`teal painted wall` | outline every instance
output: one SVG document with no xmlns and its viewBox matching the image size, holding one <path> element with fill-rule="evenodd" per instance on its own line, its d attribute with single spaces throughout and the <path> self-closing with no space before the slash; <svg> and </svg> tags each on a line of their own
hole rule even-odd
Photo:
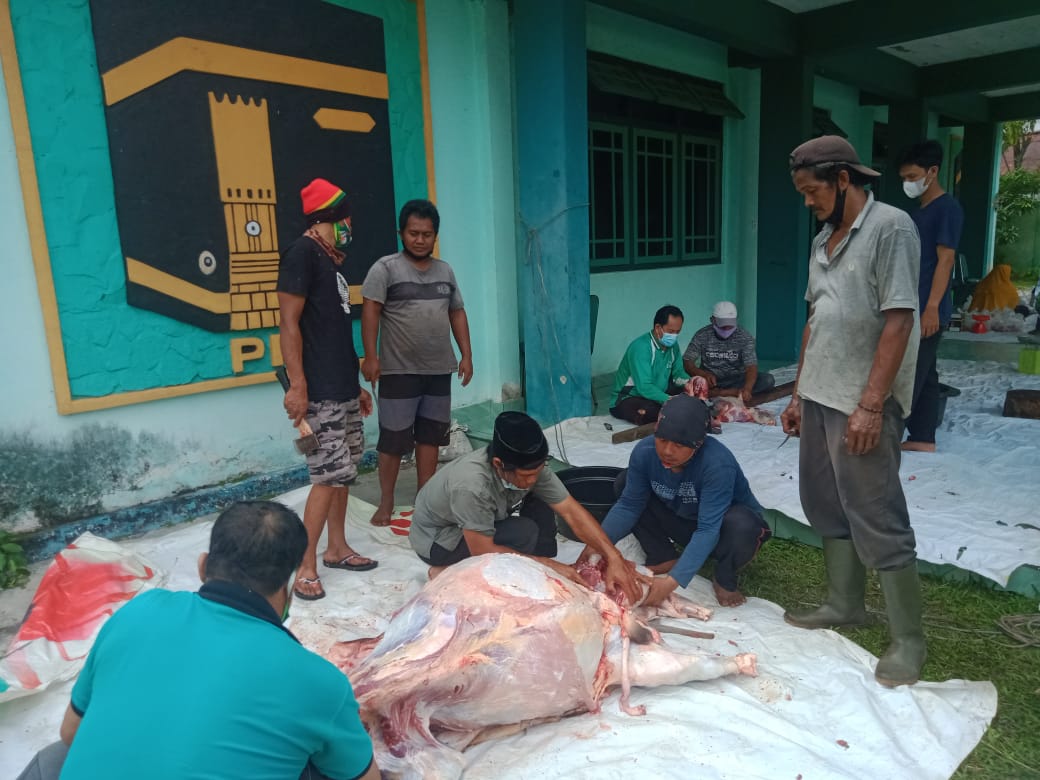
<svg viewBox="0 0 1040 780">
<path fill-rule="evenodd" d="M 0 235 L 4 236 L 6 306 L 0 310 L 5 405 L 0 417 L 0 527 L 25 529 L 159 499 L 190 489 L 302 465 L 291 444 L 294 434 L 281 409 L 282 391 L 274 384 L 233 389 L 67 416 L 57 414 L 42 316 L 29 241 L 5 84 L 0 80 Z M 454 265 L 465 295 L 473 334 L 476 376 L 467 390 L 456 389 L 455 406 L 499 397 L 502 381 L 519 381 L 516 320 L 512 126 L 507 6 L 499 0 L 479 4 L 465 0 L 429 1 L 429 50 L 438 200 L 444 219 L 440 253 Z M 33 57 L 45 57 L 28 77 L 50 88 L 49 104 L 41 107 L 49 128 L 37 145 L 36 154 L 72 166 L 65 149 L 50 150 L 50 142 L 74 145 L 87 130 L 99 140 L 83 153 L 94 168 L 77 177 L 50 177 L 44 195 L 49 226 L 58 225 L 58 242 L 70 251 L 62 283 L 90 293 L 77 313 L 86 330 L 97 314 L 90 300 L 121 293 L 122 271 L 112 210 L 111 175 L 99 166 L 105 139 L 96 71 L 71 74 L 64 65 L 72 55 L 87 56 L 86 0 L 43 4 L 39 7 L 17 0 L 15 4 L 24 13 L 47 14 L 50 25 Z M 392 141 L 410 148 L 423 144 L 421 87 L 417 78 L 391 72 L 391 113 L 401 134 Z M 185 325 L 135 309 L 136 327 L 146 332 L 160 365 L 186 360 L 184 355 L 167 355 L 170 338 L 180 338 Z M 387 32 L 415 16 L 415 4 L 407 0 L 344 0 L 345 5 L 384 16 Z M 398 203 L 426 194 L 424 164 L 399 164 L 395 157 L 395 193 Z M 121 366 L 102 362 L 75 368 L 87 386 L 102 391 L 114 381 L 105 374 Z M 88 274 L 74 261 L 85 253 L 104 256 L 105 270 Z M 365 424 L 369 446 L 375 445 L 375 418 Z M 68 50 L 51 40 L 73 38 Z M 73 127 L 78 111 L 87 129 Z M 89 90 L 93 104 L 78 91 Z"/>
<path fill-rule="evenodd" d="M 439 252 L 454 268 L 465 300 L 474 351 L 474 377 L 467 389 L 453 383 L 453 404 L 459 406 L 501 398 L 502 384 L 520 382 L 516 250 L 512 87 L 508 9 L 504 0 L 427 0 L 427 11 L 437 199 L 442 218 Z"/>
<path fill-rule="evenodd" d="M 707 323 L 712 307 L 717 300 L 728 299 L 737 303 L 743 326 L 755 329 L 754 309 L 757 253 L 758 72 L 728 68 L 726 47 L 592 4 L 587 4 L 587 45 L 590 50 L 726 83 L 727 93 L 747 117 L 743 120 L 725 120 L 723 131 L 723 165 L 722 264 L 593 274 L 591 278 L 591 292 L 600 296 L 600 312 L 592 365 L 593 375 L 613 372 L 630 341 L 651 327 L 654 312 L 666 302 L 679 306 L 687 317 L 679 342 L 684 346 L 697 328 Z"/>
<path fill-rule="evenodd" d="M 87 2 L 47 3 L 12 0 L 11 12 L 31 132 L 69 377 L 73 397 L 98 397 L 115 393 L 197 382 L 231 376 L 229 342 L 230 337 L 258 337 L 265 340 L 275 329 L 214 333 L 128 305 L 124 294 L 125 274 L 118 232 L 103 102 Z M 391 99 L 391 131 L 395 168 L 395 191 L 399 206 L 410 198 L 426 195 L 425 157 L 418 58 L 393 57 L 392 50 L 418 51 L 414 5 L 406 2 L 380 3 L 373 0 L 338 0 L 337 4 L 383 18 Z M 271 370 L 269 351 L 266 357 L 245 363 L 245 374 Z M 157 213 L 156 235 L 161 236 L 163 226 Z M 71 67 L 53 67 L 58 62 L 70 63 Z"/>
<path fill-rule="evenodd" d="M 814 106 L 831 111 L 831 119 L 848 134 L 848 138 L 862 159 L 869 162 L 873 140 L 874 107 L 859 105 L 859 89 L 822 77 L 815 77 L 814 82 Z"/>
</svg>

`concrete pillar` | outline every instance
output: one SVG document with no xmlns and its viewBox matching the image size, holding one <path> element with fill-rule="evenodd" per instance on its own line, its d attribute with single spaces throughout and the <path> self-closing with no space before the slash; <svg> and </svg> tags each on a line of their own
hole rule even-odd
<svg viewBox="0 0 1040 780">
<path fill-rule="evenodd" d="M 591 413 L 591 368 L 589 264 L 587 76 L 584 3 L 553 0 L 516 0 L 513 7 L 514 52 L 516 91 L 520 251 L 518 273 L 519 301 L 525 361 L 525 392 L 527 412 L 544 424 Z"/>
<path fill-rule="evenodd" d="M 906 197 L 902 189 L 902 182 L 899 176 L 899 159 L 906 148 L 913 144 L 928 138 L 929 126 L 929 113 L 924 100 L 893 101 L 889 106 L 888 131 L 888 157 L 885 170 L 879 185 L 880 189 L 878 196 L 880 200 L 908 211 L 917 208 L 917 200 Z M 857 150 L 862 160 L 869 160 L 869 150 Z"/>
<path fill-rule="evenodd" d="M 764 360 L 793 360 L 797 358 L 807 311 L 804 296 L 807 282 L 811 216 L 793 187 L 789 169 L 789 157 L 791 150 L 811 137 L 813 97 L 813 69 L 807 61 L 799 59 L 770 61 L 763 64 L 761 78 L 761 148 L 759 162 L 757 301 L 757 354 Z"/>
<path fill-rule="evenodd" d="M 999 156 L 999 125 L 995 123 L 965 124 L 961 166 L 960 201 L 965 213 L 965 220 L 959 252 L 965 255 L 969 277 L 981 278 L 991 266 L 995 226 L 995 215 L 994 202 L 997 189 Z"/>
</svg>

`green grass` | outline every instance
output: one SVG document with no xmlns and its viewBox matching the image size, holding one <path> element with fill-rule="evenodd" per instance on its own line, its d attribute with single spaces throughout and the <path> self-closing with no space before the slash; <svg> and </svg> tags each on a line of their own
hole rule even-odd
<svg viewBox="0 0 1040 780">
<path fill-rule="evenodd" d="M 993 682 L 999 694 L 997 713 L 982 740 L 953 776 L 959 780 L 1007 780 L 1011 778 L 1040 778 L 1040 647 L 1020 647 L 996 623 L 1004 615 L 1036 614 L 1037 601 L 1018 595 L 922 577 L 925 629 L 928 645 L 928 658 L 921 677 L 927 681 L 962 679 Z M 774 539 L 762 548 L 753 564 L 742 573 L 741 588 L 744 592 L 792 608 L 817 605 L 825 597 L 826 584 L 821 550 L 789 540 Z M 880 657 L 889 641 L 884 624 L 858 629 L 839 629 L 839 633 Z M 868 578 L 867 608 L 881 617 L 885 612 L 876 576 Z"/>
</svg>

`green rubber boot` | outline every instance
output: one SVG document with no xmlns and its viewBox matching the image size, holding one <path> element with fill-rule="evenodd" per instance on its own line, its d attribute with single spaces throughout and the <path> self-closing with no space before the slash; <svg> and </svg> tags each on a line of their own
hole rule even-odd
<svg viewBox="0 0 1040 780">
<path fill-rule="evenodd" d="M 785 612 L 784 618 L 787 623 L 803 628 L 814 629 L 838 626 L 862 626 L 869 622 L 865 607 L 866 569 L 859 559 L 851 539 L 822 539 L 828 587 L 828 594 L 824 603 L 816 609 L 798 612 Z"/>
<path fill-rule="evenodd" d="M 877 665 L 875 675 L 876 681 L 887 687 L 915 684 L 919 679 L 921 670 L 926 658 L 926 645 L 922 625 L 921 593 L 916 563 L 895 571 L 879 571 L 878 575 L 885 601 L 886 612 L 888 617 L 891 644 Z"/>
</svg>

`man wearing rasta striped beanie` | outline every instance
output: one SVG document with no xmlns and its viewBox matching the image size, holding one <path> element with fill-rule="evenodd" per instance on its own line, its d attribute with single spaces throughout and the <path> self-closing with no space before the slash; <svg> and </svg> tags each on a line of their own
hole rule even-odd
<svg viewBox="0 0 1040 780">
<path fill-rule="evenodd" d="M 356 552 L 345 540 L 345 517 L 348 495 L 364 447 L 362 417 L 372 414 L 372 396 L 359 385 L 359 360 L 354 348 L 348 285 L 340 271 L 351 236 L 350 206 L 344 191 L 325 179 L 315 179 L 301 190 L 302 209 L 308 229 L 282 253 L 278 282 L 281 351 L 290 383 L 283 405 L 297 427 L 305 417 L 320 443 L 318 449 L 306 457 L 312 485 L 303 515 L 309 542 L 294 585 L 294 596 L 306 600 L 321 599 L 325 594 L 317 569 L 317 544 L 324 526 L 328 522 L 328 546 L 323 555 L 323 567 L 366 572 L 378 564 Z"/>
</svg>

